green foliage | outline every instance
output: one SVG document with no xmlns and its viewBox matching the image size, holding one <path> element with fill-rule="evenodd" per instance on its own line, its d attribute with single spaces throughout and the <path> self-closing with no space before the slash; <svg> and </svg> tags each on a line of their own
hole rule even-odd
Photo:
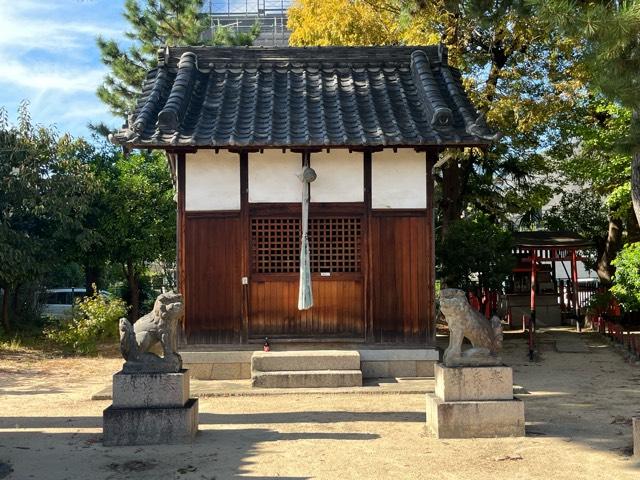
<svg viewBox="0 0 640 480">
<path fill-rule="evenodd" d="M 631 112 L 627 109 L 607 101 L 600 96 L 590 96 L 578 101 L 572 114 L 558 118 L 554 130 L 552 145 L 548 152 L 550 162 L 553 169 L 562 173 L 563 180 L 576 184 L 587 184 L 594 194 L 608 195 L 621 186 L 629 183 L 631 172 L 631 157 L 625 146 L 630 130 Z M 630 207 L 630 196 L 626 203 Z"/>
<path fill-rule="evenodd" d="M 153 261 L 160 257 L 170 259 L 175 257 L 175 203 L 173 199 L 173 187 L 165 156 L 160 152 L 149 153 L 145 152 L 123 156 L 118 153 L 115 162 L 102 174 L 101 179 L 104 183 L 104 200 L 107 205 L 107 214 L 103 219 L 103 237 L 108 237 L 110 256 L 112 261 L 123 264 L 129 261 L 142 264 Z"/>
<path fill-rule="evenodd" d="M 77 246 L 84 239 L 83 219 L 94 191 L 93 176 L 82 160 L 81 153 L 88 149 L 86 142 L 66 136 L 59 137 L 53 129 L 33 125 L 25 102 L 19 112 L 17 125 L 11 125 L 4 110 L 0 109 L 0 287 L 8 291 L 40 278 L 45 274 L 73 258 Z M 3 317 L 4 327 L 8 328 L 8 318 Z"/>
<path fill-rule="evenodd" d="M 590 298 L 587 305 L 587 310 L 588 314 L 593 315 L 597 315 L 606 311 L 610 304 L 613 298 L 612 293 L 608 290 L 603 291 L 599 291 L 593 294 Z"/>
<path fill-rule="evenodd" d="M 176 46 L 202 43 L 200 38 L 208 25 L 206 17 L 200 14 L 204 0 L 126 0 L 123 15 L 132 28 L 125 33 L 130 42 L 128 49 L 121 48 L 116 41 L 98 37 L 97 42 L 100 50 L 102 61 L 110 70 L 103 83 L 98 89 L 97 93 L 100 99 L 107 104 L 114 114 L 125 118 L 127 113 L 133 111 L 136 97 L 140 92 L 147 70 L 156 66 L 158 49 L 166 45 Z"/>
<path fill-rule="evenodd" d="M 140 281 L 150 264 L 157 261 L 168 264 L 175 262 L 176 207 L 173 197 L 173 184 L 164 154 L 160 152 L 146 152 L 134 153 L 126 156 L 114 148 L 110 147 L 94 157 L 91 166 L 102 190 L 92 209 L 91 221 L 96 240 L 92 250 L 96 256 L 89 259 L 99 259 L 103 266 L 107 262 L 117 265 L 128 286 L 126 297 L 132 307 L 131 311 L 132 319 L 138 315 Z"/>
<path fill-rule="evenodd" d="M 478 214 L 471 218 L 462 219 L 451 226 L 446 236 L 438 246 L 438 254 L 441 274 L 449 287 L 456 287 L 465 289 L 473 285 L 477 285 L 481 287 L 500 288 L 506 278 L 511 272 L 515 261 L 512 252 L 512 238 L 510 233 L 497 225 L 486 216 Z"/>
<path fill-rule="evenodd" d="M 211 44 L 217 46 L 251 46 L 260 34 L 261 29 L 261 25 L 257 20 L 248 32 L 240 32 L 235 30 L 228 26 L 217 27 L 214 34 Z"/>
<path fill-rule="evenodd" d="M 627 312 L 640 310 L 640 242 L 635 243 L 626 244 L 613 262 L 616 269 L 613 281 L 613 285 L 610 290 L 616 297 Z"/>
<path fill-rule="evenodd" d="M 565 192 L 558 203 L 545 212 L 543 219 L 543 226 L 549 231 L 566 231 L 576 233 L 586 238 L 596 240 L 606 237 L 608 229 L 608 211 L 601 197 L 587 190 L 576 192 Z"/>
<path fill-rule="evenodd" d="M 593 241 L 602 249 L 607 239 L 609 225 L 608 210 L 602 198 L 593 192 L 586 190 L 578 192 L 567 192 L 563 194 L 558 204 L 554 205 L 543 215 L 542 224 L 545 229 L 552 231 L 560 231 L 576 233 Z M 587 268 L 597 270 L 598 259 L 595 251 L 582 252 Z"/>
<path fill-rule="evenodd" d="M 583 61 L 593 85 L 601 89 L 610 99 L 619 102 L 630 110 L 640 106 L 640 84 L 637 73 L 640 69 L 640 3 L 634 0 L 613 2 L 608 0 L 581 2 L 573 0 L 540 0 L 540 14 L 552 24 L 560 28 L 565 35 L 572 36 L 581 41 L 584 51 Z"/>
<path fill-rule="evenodd" d="M 229 29 L 218 29 L 212 39 L 208 39 L 206 34 L 210 27 L 208 17 L 202 13 L 204 0 L 126 0 L 123 14 L 131 29 L 125 33 L 130 42 L 127 48 L 120 46 L 116 41 L 98 37 L 97 41 L 102 61 L 110 70 L 97 92 L 99 98 L 106 104 L 115 115 L 124 118 L 134 110 L 136 99 L 139 95 L 147 71 L 157 65 L 157 50 L 166 46 L 180 46 L 210 44 L 215 45 L 251 45 L 259 33 L 259 24 L 247 33 L 235 33 Z M 106 134 L 104 125 L 96 125 L 95 130 Z"/>
<path fill-rule="evenodd" d="M 548 25 L 536 18 L 536 6 L 519 0 L 434 0 L 298 0 L 289 11 L 290 44 L 295 45 L 387 45 L 394 44 L 419 45 L 443 43 L 448 49 L 451 64 L 461 69 L 465 77 L 465 86 L 472 101 L 486 117 L 490 126 L 504 134 L 504 138 L 484 156 L 472 151 L 465 152 L 458 158 L 460 174 L 454 176 L 455 188 L 447 188 L 446 179 L 438 179 L 447 195 L 441 200 L 454 208 L 442 208 L 444 221 L 454 221 L 468 208 L 481 211 L 505 221 L 517 214 L 533 217 L 552 196 L 546 177 L 552 173 L 542 153 L 551 138 L 550 131 L 554 126 L 553 119 L 562 114 L 571 115 L 577 97 L 583 93 L 576 63 L 579 42 L 559 37 Z"/>
<path fill-rule="evenodd" d="M 55 343 L 76 353 L 86 354 L 95 353 L 98 343 L 116 339 L 118 335 L 118 320 L 126 314 L 126 305 L 122 300 L 115 298 L 107 298 L 95 291 L 91 297 L 86 297 L 75 305 L 72 319 L 70 321 L 51 325 L 44 331 L 45 337 Z"/>
</svg>

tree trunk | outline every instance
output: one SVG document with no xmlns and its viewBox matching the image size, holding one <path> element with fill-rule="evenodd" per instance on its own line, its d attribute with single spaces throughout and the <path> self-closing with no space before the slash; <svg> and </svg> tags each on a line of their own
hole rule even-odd
<svg viewBox="0 0 640 480">
<path fill-rule="evenodd" d="M 609 218 L 609 225 L 608 234 L 603 252 L 598 261 L 597 268 L 597 273 L 601 282 L 606 285 L 610 285 L 615 269 L 611 263 L 618 253 L 622 246 L 622 241 L 623 223 L 621 219 L 617 219 Z"/>
<path fill-rule="evenodd" d="M 462 201 L 461 168 L 457 159 L 448 162 L 444 167 L 442 171 L 443 178 L 442 187 L 442 195 L 440 203 L 441 216 L 441 238 L 446 238 L 450 225 L 461 218 L 462 206 Z"/>
<path fill-rule="evenodd" d="M 20 313 L 19 302 L 19 297 L 21 286 L 19 283 L 15 288 L 13 292 L 12 303 L 12 307 L 11 309 L 13 313 L 14 319 L 20 317 L 21 311 Z"/>
<path fill-rule="evenodd" d="M 2 325 L 5 333 L 9 333 L 11 329 L 9 318 L 9 300 L 10 294 L 8 286 L 4 286 L 3 289 L 2 313 Z"/>
<path fill-rule="evenodd" d="M 89 296 L 93 295 L 94 291 L 94 284 L 97 291 L 100 287 L 100 279 L 102 271 L 101 267 L 96 266 L 84 265 L 85 275 L 85 283 L 86 295 Z"/>
<path fill-rule="evenodd" d="M 450 226 L 461 218 L 464 208 L 464 198 L 472 171 L 475 163 L 475 157 L 471 155 L 467 157 L 458 158 L 448 161 L 442 170 L 442 193 L 439 205 L 441 213 L 441 238 L 444 239 L 448 232 Z"/>
<path fill-rule="evenodd" d="M 640 225 L 633 209 L 634 208 L 629 208 L 626 220 L 626 243 L 634 243 L 640 241 Z"/>
<path fill-rule="evenodd" d="M 130 303 L 129 319 L 132 324 L 139 318 L 140 303 L 139 280 L 136 270 L 132 262 L 129 260 L 126 265 L 126 270 L 128 286 L 129 287 Z"/>
</svg>

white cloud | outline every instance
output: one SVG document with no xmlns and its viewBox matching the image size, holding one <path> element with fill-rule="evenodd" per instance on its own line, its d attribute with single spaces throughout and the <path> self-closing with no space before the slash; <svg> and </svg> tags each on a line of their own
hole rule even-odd
<svg viewBox="0 0 640 480">
<path fill-rule="evenodd" d="M 16 49 L 20 51 L 25 51 L 37 49 L 46 51 L 55 52 L 86 47 L 88 42 L 94 43 L 96 36 L 101 35 L 108 37 L 122 37 L 122 32 L 101 24 L 79 22 L 68 19 L 61 19 L 56 15 L 46 16 L 35 16 L 30 9 L 7 7 L 0 4 L 0 47 Z"/>
<path fill-rule="evenodd" d="M 28 99 L 34 121 L 45 125 L 56 124 L 61 131 L 68 131 L 76 135 L 88 135 L 87 126 L 89 122 L 105 121 L 112 124 L 114 120 L 106 106 L 99 101 L 95 93 L 108 69 L 101 64 L 95 40 L 97 35 L 119 39 L 123 38 L 122 29 L 126 27 L 120 16 L 123 0 L 0 0 L 0 106 L 4 105 L 13 111 L 20 100 Z"/>
<path fill-rule="evenodd" d="M 4 58 L 0 53 L 0 84 L 8 84 L 18 87 L 24 87 L 37 91 L 57 90 L 69 92 L 78 91 L 94 91 L 101 82 L 106 72 L 104 68 L 83 69 L 75 68 L 71 65 L 40 62 L 34 65 L 27 65 L 19 61 L 9 58 Z"/>
</svg>

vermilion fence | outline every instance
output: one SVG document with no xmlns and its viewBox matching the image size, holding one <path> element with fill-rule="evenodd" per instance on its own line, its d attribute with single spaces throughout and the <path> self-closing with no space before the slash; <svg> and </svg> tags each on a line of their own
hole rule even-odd
<svg viewBox="0 0 640 480">
<path fill-rule="evenodd" d="M 640 359 L 640 333 L 636 332 L 631 332 L 629 328 L 625 328 L 622 324 L 613 321 L 607 320 L 602 317 L 598 317 L 594 322 L 594 326 L 599 332 L 625 348 L 638 359 Z"/>
</svg>

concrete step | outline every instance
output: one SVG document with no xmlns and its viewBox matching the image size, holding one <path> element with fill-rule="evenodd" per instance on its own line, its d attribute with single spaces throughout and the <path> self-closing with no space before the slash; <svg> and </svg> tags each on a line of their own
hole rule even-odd
<svg viewBox="0 0 640 480">
<path fill-rule="evenodd" d="M 348 387 L 362 386 L 362 372 L 359 370 L 309 370 L 305 371 L 278 371 L 266 372 L 254 371 L 252 374 L 252 386 L 262 388 L 325 388 Z"/>
<path fill-rule="evenodd" d="M 323 350 L 324 351 L 300 351 L 256 352 L 252 355 L 251 364 L 252 372 L 306 371 L 337 370 L 360 370 L 360 355 L 358 351 Z"/>
</svg>

